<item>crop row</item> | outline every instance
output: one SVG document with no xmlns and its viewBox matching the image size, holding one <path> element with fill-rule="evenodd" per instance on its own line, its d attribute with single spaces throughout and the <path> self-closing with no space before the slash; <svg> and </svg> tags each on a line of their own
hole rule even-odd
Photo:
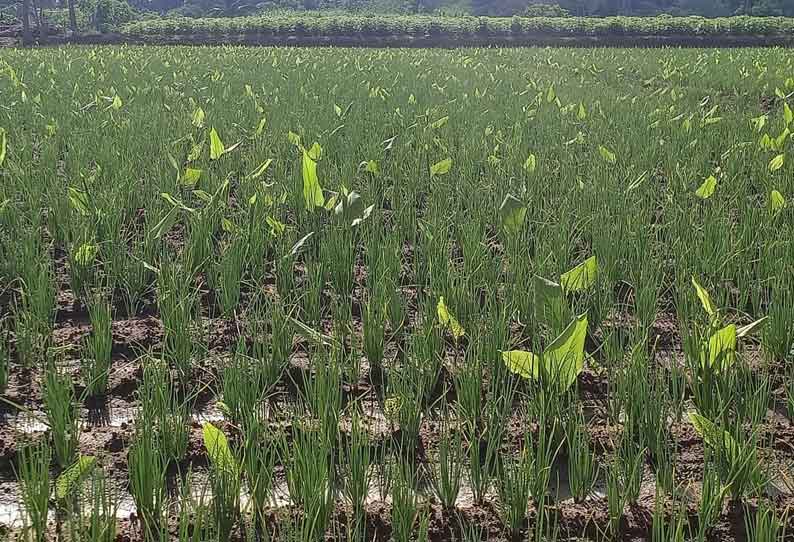
<svg viewBox="0 0 794 542">
<path fill-rule="evenodd" d="M 169 18 L 138 21 L 123 27 L 122 33 L 133 36 L 165 36 L 196 33 L 217 34 L 294 35 L 327 36 L 391 36 L 395 35 L 464 37 L 481 35 L 490 37 L 553 36 L 613 36 L 617 35 L 640 36 L 723 36 L 790 35 L 794 33 L 794 19 L 783 17 L 751 17 L 747 16 L 709 19 L 700 17 L 668 17 L 546 18 L 513 17 L 509 18 L 429 16 L 359 16 L 270 15 L 266 16 L 223 18 Z"/>
</svg>

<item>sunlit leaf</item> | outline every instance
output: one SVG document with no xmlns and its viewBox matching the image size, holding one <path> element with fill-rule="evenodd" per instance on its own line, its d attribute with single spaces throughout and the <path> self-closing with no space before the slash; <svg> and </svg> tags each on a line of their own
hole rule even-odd
<svg viewBox="0 0 794 542">
<path fill-rule="evenodd" d="M 82 267 L 87 267 L 93 264 L 99 249 L 97 245 L 89 243 L 84 243 L 79 246 L 74 255 L 74 261 Z"/>
<path fill-rule="evenodd" d="M 6 132 L 4 128 L 0 128 L 0 167 L 2 167 L 5 161 L 7 150 L 7 137 Z"/>
<path fill-rule="evenodd" d="M 186 169 L 182 176 L 181 180 L 182 184 L 189 186 L 194 186 L 199 180 L 203 171 L 199 169 L 190 168 L 186 168 Z"/>
<path fill-rule="evenodd" d="M 770 161 L 769 166 L 769 172 L 775 172 L 779 170 L 783 167 L 785 160 L 785 155 L 782 153 L 776 156 Z"/>
<path fill-rule="evenodd" d="M 696 196 L 702 199 L 707 199 L 713 195 L 716 189 L 717 180 L 713 175 L 704 180 L 704 181 L 695 192 Z"/>
<path fill-rule="evenodd" d="M 700 301 L 703 308 L 710 317 L 716 317 L 717 311 L 711 299 L 711 297 L 708 291 L 700 285 L 694 276 L 692 276 L 691 281 L 696 291 L 698 297 Z"/>
<path fill-rule="evenodd" d="M 547 347 L 542 356 L 544 369 L 552 376 L 559 378 L 563 389 L 567 389 L 572 385 L 583 368 L 585 354 L 584 347 L 587 333 L 588 321 L 586 314 L 579 316 Z"/>
<path fill-rule="evenodd" d="M 221 471 L 233 474 L 237 472 L 237 464 L 230 449 L 227 438 L 223 432 L 212 424 L 208 422 L 203 425 L 203 436 L 204 444 L 213 467 Z"/>
<path fill-rule="evenodd" d="M 205 113 L 201 107 L 199 107 L 192 113 L 192 123 L 194 127 L 201 128 L 204 126 L 205 117 Z"/>
<path fill-rule="evenodd" d="M 96 458 L 92 456 L 84 456 L 80 455 L 76 462 L 61 473 L 56 480 L 55 488 L 56 500 L 63 501 L 75 493 L 80 483 L 94 468 L 96 464 Z"/>
<path fill-rule="evenodd" d="M 759 329 L 765 324 L 769 317 L 765 316 L 751 323 L 741 327 L 737 329 L 736 334 L 736 338 L 743 338 L 749 336 Z"/>
<path fill-rule="evenodd" d="M 304 150 L 302 160 L 303 193 L 306 209 L 311 211 L 318 207 L 323 207 L 325 200 L 323 193 L 317 174 L 317 163 L 310 155 L 308 151 Z"/>
<path fill-rule="evenodd" d="M 722 431 L 712 422 L 698 413 L 694 412 L 689 412 L 688 417 L 695 430 L 701 437 L 707 446 L 725 455 L 729 461 L 734 462 L 739 456 L 739 448 L 738 444 L 732 436 L 726 431 Z"/>
<path fill-rule="evenodd" d="M 448 116 L 445 116 L 431 123 L 428 127 L 430 129 L 437 129 L 443 127 L 447 122 L 449 118 Z"/>
<path fill-rule="evenodd" d="M 524 163 L 523 167 L 528 173 L 532 173 L 536 170 L 537 164 L 537 159 L 535 154 L 530 154 Z"/>
<path fill-rule="evenodd" d="M 120 110 L 123 105 L 123 103 L 121 99 L 118 95 L 116 95 L 113 100 L 111 106 L 114 110 Z"/>
<path fill-rule="evenodd" d="M 617 156 L 612 151 L 607 148 L 603 146 L 599 146 L 599 152 L 603 160 L 610 164 L 615 164 L 617 160 Z"/>
<path fill-rule="evenodd" d="M 441 296 L 437 304 L 437 313 L 440 324 L 449 330 L 453 337 L 456 341 L 465 335 L 465 330 L 458 321 L 449 311 L 445 303 L 443 295 Z"/>
<path fill-rule="evenodd" d="M 592 256 L 580 264 L 560 276 L 560 283 L 565 294 L 582 291 L 590 288 L 596 281 L 598 271 L 597 256 Z"/>
<path fill-rule="evenodd" d="M 274 159 L 267 159 L 261 164 L 255 170 L 248 174 L 247 179 L 250 180 L 255 180 L 261 177 L 266 171 L 272 163 Z"/>
<path fill-rule="evenodd" d="M 430 166 L 430 173 L 431 177 L 436 176 L 447 174 L 450 170 L 452 165 L 452 158 L 447 158 Z"/>
<path fill-rule="evenodd" d="M 709 366 L 717 372 L 719 372 L 731 366 L 734 361 L 737 342 L 737 328 L 733 323 L 713 333 L 709 340 L 708 361 Z"/>
<path fill-rule="evenodd" d="M 502 352 L 502 358 L 508 370 L 526 379 L 538 379 L 540 374 L 541 358 L 531 352 L 525 351 L 516 350 L 510 351 Z"/>
<path fill-rule="evenodd" d="M 502 227 L 508 232 L 513 234 L 517 233 L 522 229 L 525 222 L 527 211 L 527 207 L 511 194 L 507 194 L 501 205 L 499 210 Z"/>
<path fill-rule="evenodd" d="M 777 190 L 772 190 L 770 194 L 770 208 L 773 213 L 777 213 L 783 210 L 786 206 L 786 201 L 783 195 Z"/>
<path fill-rule="evenodd" d="M 210 132 L 210 159 L 215 160 L 219 159 L 225 152 L 225 148 L 215 128 L 213 127 Z"/>
</svg>

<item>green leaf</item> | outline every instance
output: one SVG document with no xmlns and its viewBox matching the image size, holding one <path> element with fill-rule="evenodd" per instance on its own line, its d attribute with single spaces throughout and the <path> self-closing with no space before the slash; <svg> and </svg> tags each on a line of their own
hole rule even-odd
<svg viewBox="0 0 794 542">
<path fill-rule="evenodd" d="M 311 157 L 309 152 L 304 149 L 302 161 L 303 191 L 306 209 L 312 211 L 317 207 L 322 207 L 325 202 L 322 189 L 317 176 L 317 162 Z"/>
<path fill-rule="evenodd" d="M 205 117 L 205 113 L 201 107 L 199 107 L 193 112 L 192 119 L 192 123 L 194 127 L 201 128 L 204 126 Z"/>
<path fill-rule="evenodd" d="M 553 103 L 556 99 L 557 97 L 555 89 L 553 84 L 549 86 L 547 91 L 546 98 L 547 103 Z"/>
<path fill-rule="evenodd" d="M 580 120 L 585 120 L 587 117 L 587 112 L 582 102 L 581 104 L 580 102 L 578 110 L 577 117 Z"/>
<path fill-rule="evenodd" d="M 273 237 L 277 237 L 283 234 L 286 229 L 286 225 L 275 218 L 271 216 L 266 217 L 266 222 L 271 228 L 270 232 Z"/>
<path fill-rule="evenodd" d="M 444 297 L 441 296 L 437 304 L 437 313 L 440 324 L 449 330 L 456 341 L 465 335 L 465 329 L 461 326 L 457 320 L 449 311 L 444 301 Z"/>
<path fill-rule="evenodd" d="M 82 456 L 81 454 L 75 463 L 62 472 L 56 481 L 55 487 L 56 499 L 59 501 L 64 501 L 75 492 L 80 482 L 92 471 L 96 464 L 96 458 L 92 456 Z"/>
<path fill-rule="evenodd" d="M 776 214 L 781 211 L 786 207 L 786 201 L 783 195 L 777 190 L 772 190 L 770 194 L 770 210 Z"/>
<path fill-rule="evenodd" d="M 785 160 L 785 155 L 781 153 L 772 159 L 769 164 L 769 172 L 775 172 L 779 170 L 783 167 Z"/>
<path fill-rule="evenodd" d="M 437 129 L 443 127 L 447 122 L 449 118 L 448 116 L 445 116 L 431 123 L 428 127 L 430 129 Z"/>
<path fill-rule="evenodd" d="M 159 239 L 161 237 L 171 229 L 176 221 L 178 214 L 178 207 L 172 206 L 168 213 L 149 231 L 149 238 L 153 240 Z"/>
<path fill-rule="evenodd" d="M 274 159 L 267 159 L 259 166 L 247 176 L 247 180 L 255 180 L 261 177 L 266 171 L 272 163 Z"/>
<path fill-rule="evenodd" d="M 537 163 L 537 159 L 535 154 L 530 154 L 524 163 L 523 168 L 529 173 L 533 173 L 536 169 Z"/>
<path fill-rule="evenodd" d="M 534 306 L 535 318 L 539 321 L 546 322 L 552 317 L 561 315 L 565 309 L 565 301 L 564 292 L 560 284 L 533 274 Z"/>
<path fill-rule="evenodd" d="M 761 116 L 753 118 L 750 121 L 751 126 L 753 127 L 756 132 L 760 133 L 766 124 L 768 119 L 767 115 L 761 115 Z"/>
<path fill-rule="evenodd" d="M 88 197 L 88 195 L 83 191 L 73 187 L 68 187 L 68 197 L 71 205 L 77 212 L 83 216 L 89 216 L 91 213 L 91 209 Z"/>
<path fill-rule="evenodd" d="M 115 95 L 113 100 L 111 106 L 114 110 L 118 110 L 122 107 L 123 103 L 121 99 L 118 95 Z"/>
<path fill-rule="evenodd" d="M 203 171 L 199 169 L 190 168 L 186 168 L 186 169 L 182 176 L 181 181 L 183 185 L 194 187 L 199 180 Z"/>
<path fill-rule="evenodd" d="M 210 132 L 210 160 L 217 160 L 224 154 L 225 150 L 224 146 L 217 132 L 213 126 Z"/>
<path fill-rule="evenodd" d="M 74 259 L 77 264 L 82 267 L 88 267 L 93 263 L 98 252 L 98 246 L 90 243 L 83 243 L 78 248 L 74 255 Z"/>
<path fill-rule="evenodd" d="M 267 119 L 264 115 L 260 120 L 255 131 L 255 137 L 257 137 L 261 136 L 265 129 L 267 124 Z"/>
<path fill-rule="evenodd" d="M 599 152 L 603 160 L 610 164 L 615 164 L 617 160 L 617 156 L 611 151 L 607 148 L 603 146 L 599 146 Z"/>
<path fill-rule="evenodd" d="M 323 153 L 323 148 L 316 141 L 308 151 L 309 156 L 312 160 L 317 161 L 321 161 Z"/>
<path fill-rule="evenodd" d="M 0 168 L 4 163 L 7 152 L 7 137 L 6 132 L 4 128 L 0 128 Z"/>
<path fill-rule="evenodd" d="M 567 295 L 573 292 L 583 291 L 592 287 L 596 280 L 598 271 L 597 258 L 593 256 L 583 262 L 567 272 L 561 275 L 560 279 L 560 283 L 565 294 Z"/>
<path fill-rule="evenodd" d="M 449 172 L 452 165 L 452 158 L 447 158 L 430 166 L 430 177 L 447 174 Z"/>
<path fill-rule="evenodd" d="M 735 354 L 737 342 L 737 328 L 733 323 L 713 333 L 709 340 L 708 365 L 718 373 L 732 365 L 735 359 Z"/>
<path fill-rule="evenodd" d="M 707 199 L 712 196 L 715 191 L 717 182 L 716 178 L 712 175 L 707 178 L 700 186 L 695 193 L 699 198 L 703 199 Z"/>
<path fill-rule="evenodd" d="M 334 111 L 337 117 L 340 118 L 342 117 L 342 110 L 340 106 L 336 104 L 334 104 Z"/>
<path fill-rule="evenodd" d="M 288 141 L 294 145 L 299 148 L 301 148 L 301 139 L 299 135 L 289 130 L 288 135 Z"/>
<path fill-rule="evenodd" d="M 527 207 L 511 194 L 507 194 L 501 205 L 499 210 L 502 227 L 508 232 L 513 234 L 517 233 L 522 229 L 525 222 L 527 211 Z"/>
<path fill-rule="evenodd" d="M 784 102 L 784 117 L 785 125 L 787 126 L 791 124 L 794 119 L 794 114 L 788 104 L 788 103 Z"/>
<path fill-rule="evenodd" d="M 583 369 L 584 357 L 584 347 L 587 333 L 588 321 L 586 314 L 581 314 L 547 347 L 543 354 L 543 361 L 544 369 L 552 376 L 559 378 L 563 389 L 569 389 Z"/>
<path fill-rule="evenodd" d="M 230 448 L 225 434 L 211 423 L 205 423 L 203 426 L 203 436 L 204 444 L 211 462 L 216 469 L 232 474 L 237 472 L 237 465 Z"/>
<path fill-rule="evenodd" d="M 737 329 L 736 334 L 736 338 L 743 338 L 750 335 L 765 324 L 769 317 L 766 316 L 742 327 Z"/>
<path fill-rule="evenodd" d="M 305 244 L 314 234 L 314 232 L 310 232 L 296 242 L 291 249 L 288 254 L 285 255 L 284 258 L 292 257 L 297 255 Z"/>
<path fill-rule="evenodd" d="M 691 281 L 696 290 L 697 295 L 700 300 L 701 304 L 703 308 L 709 316 L 713 318 L 717 316 L 717 311 L 711 299 L 709 292 L 698 283 L 694 276 L 692 276 Z"/>
<path fill-rule="evenodd" d="M 356 227 L 368 219 L 371 215 L 376 205 L 373 204 L 364 209 L 360 217 L 355 218 L 351 223 L 351 227 Z"/>
<path fill-rule="evenodd" d="M 688 417 L 695 430 L 701 437 L 707 445 L 717 452 L 725 455 L 729 462 L 733 463 L 740 457 L 738 442 L 726 431 L 722 431 L 712 422 L 698 413 L 694 412 L 689 412 Z"/>
<path fill-rule="evenodd" d="M 502 352 L 502 358 L 508 370 L 526 379 L 538 379 L 540 374 L 541 358 L 530 352 L 515 350 L 511 351 Z"/>
</svg>

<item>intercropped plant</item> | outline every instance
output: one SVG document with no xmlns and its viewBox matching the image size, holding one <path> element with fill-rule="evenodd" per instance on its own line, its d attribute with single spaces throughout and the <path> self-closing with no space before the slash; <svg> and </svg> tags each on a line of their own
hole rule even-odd
<svg viewBox="0 0 794 542">
<path fill-rule="evenodd" d="M 174 263 L 167 263 L 160 268 L 158 279 L 158 305 L 164 328 L 163 355 L 179 372 L 180 378 L 184 381 L 188 379 L 191 373 L 193 356 L 197 349 L 195 344 L 194 329 L 197 317 L 197 307 L 196 292 L 191 280 L 185 280 L 186 270 L 184 266 Z"/>
<path fill-rule="evenodd" d="M 29 526 L 33 534 L 32 538 L 37 542 L 43 542 L 46 538 L 48 530 L 47 526 L 51 485 L 49 470 L 52 456 L 50 447 L 46 440 L 42 440 L 37 443 L 26 444 L 20 451 L 16 469 L 16 476 L 20 483 L 22 501 Z"/>
<path fill-rule="evenodd" d="M 343 474 L 342 479 L 344 496 L 351 509 L 350 529 L 354 539 L 361 539 L 365 533 L 365 506 L 371 483 L 373 479 L 373 464 L 376 458 L 372 448 L 372 442 L 368 435 L 358 412 L 354 411 L 351 418 L 351 429 L 347 438 L 346 446 L 341 449 L 342 456 Z"/>
<path fill-rule="evenodd" d="M 301 519 L 301 529 L 303 540 L 319 540 L 323 537 L 331 515 L 333 503 L 333 489 L 335 481 L 332 469 L 332 447 L 335 443 L 328 442 L 320 428 L 310 419 L 303 421 L 296 418 L 293 423 L 293 442 L 291 446 L 284 445 L 282 449 L 282 457 L 286 458 L 286 469 L 287 483 L 291 498 L 300 509 Z"/>
<path fill-rule="evenodd" d="M 400 462 L 395 469 L 395 477 L 392 484 L 391 498 L 392 502 L 391 512 L 392 526 L 392 536 L 395 542 L 411 542 L 415 526 L 422 515 L 422 507 L 415 490 L 415 473 L 410 465 Z"/>
<path fill-rule="evenodd" d="M 159 540 L 164 528 L 168 528 L 165 524 L 166 514 L 165 505 L 167 501 L 166 484 L 166 474 L 167 464 L 157 446 L 157 441 L 153 429 L 145 423 L 138 422 L 136 426 L 135 436 L 129 450 L 127 459 L 129 475 L 129 489 L 135 503 L 141 536 L 148 542 Z"/>
<path fill-rule="evenodd" d="M 0 320 L 0 394 L 4 393 L 8 384 L 10 372 L 10 366 L 11 354 L 8 333 L 4 326 L 4 322 Z"/>
<path fill-rule="evenodd" d="M 594 453 L 591 449 L 590 439 L 583 416 L 580 412 L 568 420 L 565 426 L 565 432 L 569 483 L 571 492 L 576 502 L 583 502 L 591 493 L 598 478 L 600 469 Z"/>
<path fill-rule="evenodd" d="M 75 500 L 76 506 L 68 512 L 68 525 L 69 539 L 81 542 L 113 542 L 118 534 L 117 512 L 118 508 L 118 498 L 106 475 L 102 469 L 94 469 L 88 479 L 79 483 L 81 487 Z"/>
<path fill-rule="evenodd" d="M 86 391 L 89 396 L 103 395 L 107 391 L 113 341 L 112 334 L 112 325 L 111 306 L 106 300 L 96 299 L 89 305 L 89 313 L 92 327 L 90 335 L 85 340 L 84 356 L 81 360 L 81 373 L 86 386 Z"/>
<path fill-rule="evenodd" d="M 143 357 L 143 380 L 138 392 L 141 407 L 138 420 L 147 426 L 155 443 L 156 448 L 166 463 L 171 462 L 178 463 L 184 456 L 188 446 L 191 397 L 185 397 L 179 392 L 178 387 L 165 363 L 151 356 Z"/>
<path fill-rule="evenodd" d="M 433 462 L 435 466 L 429 476 L 435 496 L 446 511 L 453 510 L 461 489 L 463 469 L 464 447 L 460 430 L 454 429 L 448 421 L 449 415 L 446 411 L 448 405 L 442 405 L 442 412 L 441 435 L 438 445 L 437 456 Z"/>
<path fill-rule="evenodd" d="M 47 365 L 45 372 L 44 398 L 48 423 L 51 434 L 57 462 L 63 469 L 71 464 L 76 456 L 80 430 L 79 426 L 78 405 L 72 380 L 70 376 L 57 366 L 55 360 L 51 359 Z"/>
<path fill-rule="evenodd" d="M 704 466 L 704 472 L 700 494 L 700 498 L 697 509 L 697 527 L 694 533 L 695 540 L 699 542 L 705 542 L 713 529 L 722 511 L 724 504 L 726 495 L 729 488 L 722 485 L 719 475 L 713 465 L 707 462 Z"/>
</svg>

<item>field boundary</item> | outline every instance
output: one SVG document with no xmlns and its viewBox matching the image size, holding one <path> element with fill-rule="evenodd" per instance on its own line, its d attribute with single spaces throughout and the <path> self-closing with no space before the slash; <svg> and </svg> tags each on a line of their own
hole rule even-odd
<svg viewBox="0 0 794 542">
<path fill-rule="evenodd" d="M 46 45 L 72 44 L 77 45 L 186 45 L 191 46 L 214 45 L 320 47 L 401 48 L 456 48 L 493 46 L 500 47 L 539 47 L 548 46 L 582 48 L 595 47 L 658 48 L 664 47 L 703 48 L 794 47 L 794 35 L 725 35 L 721 36 L 707 35 L 688 36 L 674 35 L 627 35 L 623 34 L 592 36 L 562 36 L 539 33 L 514 36 L 374 35 L 279 35 L 251 34 L 223 35 L 204 33 L 147 36 L 112 33 L 108 34 L 90 34 L 75 36 L 51 36 Z M 20 45 L 7 40 L 5 46 Z"/>
</svg>

